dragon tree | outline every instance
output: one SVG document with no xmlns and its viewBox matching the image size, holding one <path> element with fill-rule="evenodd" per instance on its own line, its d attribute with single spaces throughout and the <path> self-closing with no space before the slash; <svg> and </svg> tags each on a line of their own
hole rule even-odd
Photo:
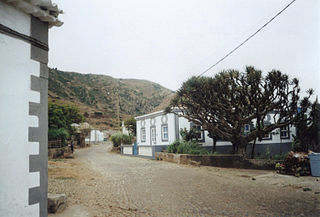
<svg viewBox="0 0 320 217">
<path fill-rule="evenodd" d="M 236 70 L 226 70 L 219 73 L 212 77 L 193 77 L 184 82 L 166 109 L 166 112 L 172 112 L 193 122 L 202 126 L 202 129 L 207 131 L 223 140 L 230 141 L 233 146 L 234 153 L 245 155 L 247 145 L 261 139 L 266 135 L 278 128 L 284 127 L 295 123 L 300 116 L 297 115 L 300 90 L 298 78 L 290 79 L 288 75 L 284 74 L 277 70 L 272 70 L 263 76 L 262 71 L 258 70 L 251 66 L 247 66 L 244 73 Z M 249 123 L 252 126 L 249 132 L 244 132 L 244 126 Z M 308 100 L 314 91 L 310 90 L 304 100 Z M 308 105 L 300 108 L 300 112 L 306 112 Z"/>
</svg>

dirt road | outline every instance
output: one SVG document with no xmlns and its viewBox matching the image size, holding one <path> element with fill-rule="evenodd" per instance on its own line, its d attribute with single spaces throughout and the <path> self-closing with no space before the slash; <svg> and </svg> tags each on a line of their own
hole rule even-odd
<svg viewBox="0 0 320 217">
<path fill-rule="evenodd" d="M 297 177 L 279 175 L 269 171 L 230 169 L 211 167 L 195 167 L 120 155 L 107 152 L 111 146 L 109 142 L 84 149 L 76 150 L 74 159 L 69 159 L 54 161 L 49 161 L 49 192 L 56 193 L 66 193 L 68 197 L 68 208 L 60 214 L 50 215 L 50 217 L 121 216 L 320 216 L 320 178 L 310 177 Z"/>
</svg>

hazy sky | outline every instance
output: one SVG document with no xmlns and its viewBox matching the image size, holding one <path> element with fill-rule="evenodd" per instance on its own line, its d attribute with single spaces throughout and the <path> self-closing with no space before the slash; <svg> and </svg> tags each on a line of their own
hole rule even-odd
<svg viewBox="0 0 320 217">
<path fill-rule="evenodd" d="M 119 78 L 130 78 L 145 79 L 156 82 L 173 90 L 177 90 L 183 81 L 193 75 L 197 75 L 218 60 L 261 26 L 292 0 L 140 0 L 53 0 L 66 13 L 59 16 L 65 23 L 62 27 L 50 29 L 50 54 L 49 66 L 64 70 L 85 73 L 104 74 Z M 252 65 L 266 72 L 272 69 L 277 69 L 299 79 L 303 90 L 313 87 L 320 96 L 320 0 L 298 0 L 268 26 L 252 39 L 228 58 L 205 75 L 211 76 L 223 69 L 231 68 L 243 70 L 245 65 Z"/>
</svg>

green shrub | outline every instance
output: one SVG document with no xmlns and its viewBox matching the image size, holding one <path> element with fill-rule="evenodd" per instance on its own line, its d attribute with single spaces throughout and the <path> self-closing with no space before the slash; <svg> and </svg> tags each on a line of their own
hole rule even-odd
<svg viewBox="0 0 320 217">
<path fill-rule="evenodd" d="M 280 154 L 277 154 L 273 156 L 272 157 L 273 160 L 285 160 L 288 155 L 288 153 L 284 153 Z"/>
<path fill-rule="evenodd" d="M 54 129 L 50 128 L 49 127 L 48 134 L 48 139 L 51 140 L 60 140 L 64 141 L 70 138 L 70 136 L 67 130 L 63 128 L 58 129 L 52 128 Z"/>
<path fill-rule="evenodd" d="M 84 121 L 84 117 L 80 112 L 79 108 L 73 105 L 60 105 L 53 103 L 49 102 L 48 105 L 48 125 L 49 129 L 51 129 L 58 130 L 63 129 L 67 130 L 69 134 L 72 134 L 74 129 L 72 129 L 71 123 L 80 123 Z"/>
<path fill-rule="evenodd" d="M 117 134 L 113 134 L 110 139 L 111 139 L 112 142 L 114 147 L 118 147 L 122 144 L 131 144 L 133 139 L 131 136 L 121 133 L 115 133 Z"/>
<path fill-rule="evenodd" d="M 260 154 L 256 156 L 255 155 L 255 159 L 261 159 L 276 160 L 285 160 L 286 156 L 287 158 L 288 153 L 276 154 L 271 156 L 269 151 L 268 150 L 267 148 L 266 153 L 267 154 L 262 155 Z"/>
<path fill-rule="evenodd" d="M 168 148 L 168 152 L 170 153 L 187 154 L 202 155 L 206 155 L 211 154 L 206 149 L 202 147 L 194 141 L 175 141 L 175 142 L 169 145 Z"/>
<path fill-rule="evenodd" d="M 193 127 L 189 130 L 185 129 L 187 128 L 181 129 L 180 130 L 180 134 L 182 138 L 183 141 L 193 141 L 195 138 L 197 141 L 199 133 L 200 133 L 202 132 L 197 129 Z"/>
<path fill-rule="evenodd" d="M 169 145 L 167 149 L 168 151 L 168 153 L 177 153 L 177 147 L 179 146 L 180 142 L 178 139 L 177 141 L 176 141 Z"/>
</svg>

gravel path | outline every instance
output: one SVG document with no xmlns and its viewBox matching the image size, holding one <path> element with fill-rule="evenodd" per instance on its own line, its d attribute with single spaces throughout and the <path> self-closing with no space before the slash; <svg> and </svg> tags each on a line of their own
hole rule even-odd
<svg viewBox="0 0 320 217">
<path fill-rule="evenodd" d="M 111 147 L 111 143 L 103 143 L 89 148 L 76 150 L 74 158 L 55 161 L 49 161 L 49 192 L 56 193 L 66 193 L 68 197 L 68 208 L 62 213 L 48 216 L 66 217 L 123 216 L 320 216 L 320 178 L 310 177 L 297 177 L 279 175 L 273 172 L 257 170 L 228 169 L 212 167 L 195 167 L 120 155 L 108 152 Z"/>
</svg>

